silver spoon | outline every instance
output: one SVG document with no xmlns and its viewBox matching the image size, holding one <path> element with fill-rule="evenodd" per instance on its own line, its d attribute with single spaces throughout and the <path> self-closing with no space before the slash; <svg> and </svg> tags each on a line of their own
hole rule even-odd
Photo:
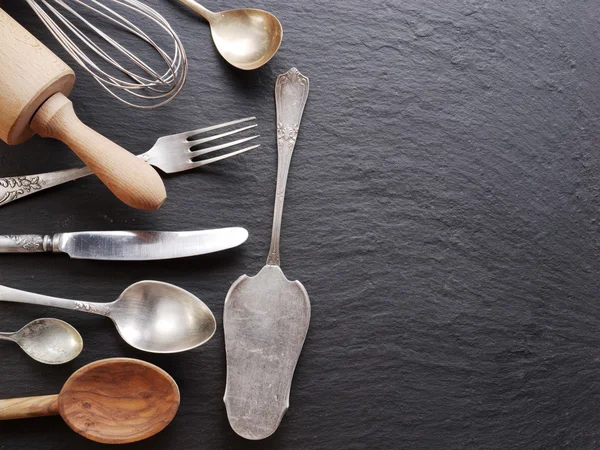
<svg viewBox="0 0 600 450">
<path fill-rule="evenodd" d="M 5 340 L 15 342 L 32 358 L 41 363 L 54 365 L 66 363 L 74 359 L 81 353 L 83 346 L 83 342 L 81 337 L 77 330 L 69 324 L 61 320 L 52 318 L 43 318 L 32 321 L 16 332 L 12 333 L 8 333 L 4 332 L 0 333 L 0 340 Z"/>
<path fill-rule="evenodd" d="M 207 9 L 193 0 L 178 0 L 182 3 L 192 9 L 206 19 L 209 23 L 213 40 L 219 52 L 225 60 L 235 67 L 245 70 L 252 70 L 260 67 L 265 64 L 275 55 L 281 43 L 283 32 L 281 24 L 277 18 L 264 10 L 248 8 L 238 9 L 215 13 Z"/>
<path fill-rule="evenodd" d="M 200 299 L 188 292 L 174 285 L 156 281 L 142 281 L 129 286 L 116 301 L 108 303 L 96 303 L 58 298 L 22 291 L 0 285 L 0 301 L 7 301 L 40 305 L 80 311 L 106 316 L 112 320 L 122 338 L 130 345 L 139 350 L 156 353 L 173 353 L 189 350 L 205 343 L 212 337 L 216 329 L 216 321 L 211 311 Z"/>
</svg>

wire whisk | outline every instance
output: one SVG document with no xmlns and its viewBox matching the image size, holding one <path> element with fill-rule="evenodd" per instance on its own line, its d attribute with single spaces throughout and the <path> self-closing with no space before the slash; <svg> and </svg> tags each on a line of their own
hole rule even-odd
<svg viewBox="0 0 600 450">
<path fill-rule="evenodd" d="M 181 90 L 185 82 L 188 68 L 187 58 L 182 44 L 178 36 L 164 17 L 152 8 L 137 0 L 26 0 L 51 33 L 80 66 L 96 80 L 111 95 L 124 103 L 134 107 L 148 109 L 163 105 L 175 97 Z M 159 56 L 158 60 L 166 66 L 157 72 L 147 62 L 124 46 L 82 15 L 83 12 L 90 12 L 106 19 L 105 25 L 114 25 L 147 43 Z M 172 42 L 173 49 L 169 54 L 134 22 L 138 20 L 148 20 L 151 25 L 155 25 L 167 34 Z M 138 13 L 138 18 L 129 20 L 113 8 L 106 5 L 110 3 L 115 4 L 126 12 Z M 124 93 L 130 95 L 129 100 L 125 99 Z M 75 10 L 79 5 L 81 12 Z"/>
</svg>

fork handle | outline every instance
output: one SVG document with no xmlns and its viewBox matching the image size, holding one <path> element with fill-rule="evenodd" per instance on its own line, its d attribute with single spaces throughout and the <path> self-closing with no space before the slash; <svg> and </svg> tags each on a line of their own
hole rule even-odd
<svg viewBox="0 0 600 450">
<path fill-rule="evenodd" d="M 3 206 L 16 200 L 30 195 L 92 174 L 92 171 L 87 167 L 64 170 L 40 174 L 23 176 L 0 178 L 0 206 Z"/>
<path fill-rule="evenodd" d="M 129 206 L 140 209 L 151 210 L 158 209 L 167 197 L 164 185 L 160 176 L 150 165 L 90 128 L 81 122 L 74 112 L 72 102 L 61 93 L 57 93 L 48 99 L 40 108 L 31 121 L 31 128 L 42 137 L 51 137 L 62 141 L 74 151 L 77 155 L 119 199 Z"/>
</svg>

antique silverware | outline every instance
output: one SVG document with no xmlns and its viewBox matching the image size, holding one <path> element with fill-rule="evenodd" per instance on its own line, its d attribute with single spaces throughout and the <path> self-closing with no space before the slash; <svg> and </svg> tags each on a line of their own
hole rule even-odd
<svg viewBox="0 0 600 450">
<path fill-rule="evenodd" d="M 0 253 L 27 253 L 44 252 L 67 253 L 71 258 L 78 259 L 110 260 L 115 261 L 136 261 L 170 259 L 194 256 L 220 251 L 238 246 L 245 242 L 249 236 L 246 229 L 238 227 L 227 228 L 195 231 L 168 232 L 152 231 L 107 231 L 63 233 L 52 235 L 8 235 L 0 236 Z"/>
<path fill-rule="evenodd" d="M 216 321 L 211 311 L 199 298 L 176 286 L 158 281 L 142 281 L 129 286 L 116 301 L 108 303 L 96 303 L 58 298 L 22 291 L 0 285 L 0 301 L 16 302 L 54 307 L 91 313 L 108 317 L 113 321 L 121 337 L 130 345 L 139 350 L 155 353 L 172 353 L 186 351 L 204 344 L 212 337 L 216 329 Z"/>
<path fill-rule="evenodd" d="M 89 1 L 75 0 L 67 2 L 60 0 L 26 0 L 51 33 L 80 66 L 114 97 L 126 104 L 139 108 L 153 108 L 163 105 L 178 95 L 184 84 L 188 68 L 187 58 L 181 41 L 166 19 L 144 2 L 136 0 L 119 0 Z M 113 37 L 117 31 L 125 31 L 123 38 L 134 36 L 141 42 L 137 49 L 144 47 L 155 50 L 156 58 L 147 58 L 148 52 L 134 52 L 135 46 L 127 48 L 124 44 L 128 39 L 119 42 Z M 161 34 L 167 37 L 170 45 L 164 49 L 159 45 Z M 156 60 L 163 67 L 157 68 L 150 67 Z M 146 32 L 148 28 L 153 28 L 152 37 Z M 131 96 L 129 101 L 122 97 L 123 93 Z M 97 16 L 96 20 L 87 18 Z M 171 47 L 172 54 L 167 53 Z"/>
<path fill-rule="evenodd" d="M 127 358 L 111 358 L 93 362 L 81 368 L 71 375 L 62 388 L 60 394 L 0 400 L 0 420 L 8 420 L 60 415 L 70 428 L 85 438 L 105 444 L 123 444 L 135 442 L 151 437 L 165 428 L 173 419 L 180 404 L 180 394 L 178 386 L 171 376 L 159 367 L 144 361 Z M 157 448 L 151 444 L 148 448 Z"/>
<path fill-rule="evenodd" d="M 178 0 L 182 3 L 192 9 L 209 22 L 214 43 L 222 57 L 234 67 L 245 70 L 252 70 L 260 67 L 267 63 L 276 53 L 281 43 L 283 32 L 281 24 L 275 16 L 263 10 L 249 8 L 230 10 L 222 12 L 212 12 L 193 0 Z"/>
<path fill-rule="evenodd" d="M 275 432 L 289 404 L 289 397 L 293 374 L 307 333 L 310 320 L 310 304 L 307 292 L 299 281 L 288 281 L 280 268 L 279 246 L 281 222 L 288 171 L 302 115 L 309 92 L 309 80 L 294 68 L 277 78 L 275 93 L 277 112 L 278 174 L 271 244 L 266 266 L 254 277 L 242 276 L 232 285 L 225 300 L 223 325 L 225 336 L 227 363 L 227 381 L 224 399 L 230 424 L 235 432 L 246 439 L 263 439 Z"/>
<path fill-rule="evenodd" d="M 197 160 L 203 155 L 244 143 L 260 136 L 255 135 L 201 149 L 194 149 L 194 147 L 219 139 L 223 138 L 254 128 L 256 124 L 249 125 L 236 129 L 205 137 L 194 138 L 198 135 L 256 119 L 254 116 L 238 120 L 159 138 L 151 149 L 138 157 L 167 173 L 175 173 L 193 169 L 219 161 L 258 148 L 260 144 L 254 145 L 225 154 L 207 159 Z M 92 172 L 86 167 L 40 174 L 23 176 L 0 178 L 0 206 L 30 195 L 92 174 Z"/>
<path fill-rule="evenodd" d="M 0 340 L 12 341 L 19 345 L 30 357 L 37 361 L 45 364 L 56 365 L 66 363 L 73 360 L 81 353 L 83 346 L 83 342 L 81 337 L 77 330 L 69 324 L 61 320 L 52 318 L 43 318 L 32 321 L 16 332 L 10 333 L 4 332 L 0 333 Z"/>
</svg>

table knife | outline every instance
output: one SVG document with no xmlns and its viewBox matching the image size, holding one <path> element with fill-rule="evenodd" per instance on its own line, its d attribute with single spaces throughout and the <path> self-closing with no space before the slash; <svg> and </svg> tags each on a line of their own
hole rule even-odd
<svg viewBox="0 0 600 450">
<path fill-rule="evenodd" d="M 67 253 L 71 258 L 78 259 L 110 260 L 115 261 L 134 261 L 157 260 L 188 257 L 221 251 L 238 246 L 245 242 L 249 236 L 246 229 L 238 227 L 227 228 L 195 231 L 166 232 L 158 231 L 98 231 L 63 233 L 51 235 L 6 235 L 0 236 L 0 253 L 19 253 L 58 252 Z"/>
</svg>

